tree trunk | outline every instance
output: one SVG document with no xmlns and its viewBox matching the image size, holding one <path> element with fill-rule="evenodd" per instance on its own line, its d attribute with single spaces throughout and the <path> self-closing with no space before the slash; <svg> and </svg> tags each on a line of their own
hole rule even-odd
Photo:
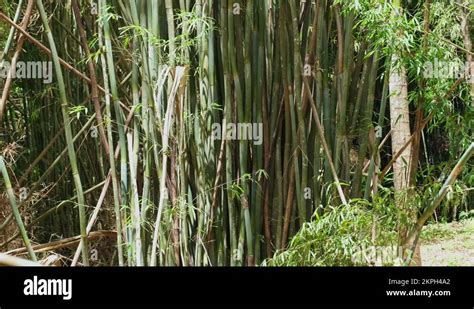
<svg viewBox="0 0 474 309">
<path fill-rule="evenodd" d="M 404 66 L 398 64 L 399 56 L 395 54 L 392 58 L 392 70 L 390 76 L 389 84 L 390 98 L 390 112 L 392 136 L 392 155 L 395 156 L 404 146 L 411 136 L 409 113 L 408 86 L 406 70 Z M 407 203 L 409 200 L 409 163 L 412 151 L 411 143 L 401 154 L 394 164 L 393 167 L 394 176 L 393 176 L 395 192 L 395 202 L 397 206 L 403 210 L 409 211 Z M 401 226 L 399 229 L 400 244 L 404 244 L 408 231 L 406 227 Z M 414 255 L 414 260 L 417 265 L 421 265 L 421 257 L 418 245 Z M 401 7 L 398 1 L 394 1 L 399 10 L 395 11 L 394 14 L 401 14 Z M 401 251 L 404 257 L 406 251 L 404 246 Z M 406 218 L 411 218 L 412 214 L 408 213 Z"/>
<path fill-rule="evenodd" d="M 390 77 L 390 112 L 392 135 L 392 154 L 394 155 L 399 152 L 410 138 L 411 134 L 409 118 L 408 86 L 405 68 L 402 66 L 401 68 L 392 70 Z M 394 175 L 394 186 L 396 191 L 402 191 L 408 188 L 408 165 L 413 147 L 410 144 L 402 153 L 393 165 Z M 393 56 L 392 64 L 395 64 L 398 60 L 398 56 Z"/>
</svg>

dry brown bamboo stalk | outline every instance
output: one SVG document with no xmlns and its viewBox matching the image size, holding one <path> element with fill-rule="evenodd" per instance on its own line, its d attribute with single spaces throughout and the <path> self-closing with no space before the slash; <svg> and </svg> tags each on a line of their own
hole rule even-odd
<svg viewBox="0 0 474 309">
<path fill-rule="evenodd" d="M 60 240 L 44 244 L 40 244 L 32 246 L 34 251 L 37 253 L 50 251 L 67 247 L 75 246 L 79 243 L 81 239 L 80 235 Z M 107 237 L 112 238 L 116 237 L 116 231 L 95 231 L 88 234 L 88 239 L 95 239 L 103 237 Z M 27 248 L 19 248 L 7 252 L 6 254 L 11 255 L 19 255 L 27 253 Z"/>
</svg>

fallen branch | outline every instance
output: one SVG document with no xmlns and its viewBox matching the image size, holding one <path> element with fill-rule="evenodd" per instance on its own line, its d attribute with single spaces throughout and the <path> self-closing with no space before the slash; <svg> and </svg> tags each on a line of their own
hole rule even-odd
<svg viewBox="0 0 474 309">
<path fill-rule="evenodd" d="M 63 248 L 70 247 L 77 245 L 81 239 L 81 235 L 72 237 L 44 244 L 40 244 L 32 246 L 33 250 L 37 253 L 50 251 Z M 103 237 L 108 237 L 112 238 L 116 237 L 116 231 L 96 231 L 92 232 L 88 235 L 88 239 L 95 239 Z M 28 252 L 26 248 L 17 248 L 6 253 L 12 255 L 20 255 Z"/>
<path fill-rule="evenodd" d="M 0 253 L 0 266 L 4 266 L 23 267 L 37 267 L 44 266 L 44 265 L 28 260 L 12 256 L 2 253 Z"/>
</svg>

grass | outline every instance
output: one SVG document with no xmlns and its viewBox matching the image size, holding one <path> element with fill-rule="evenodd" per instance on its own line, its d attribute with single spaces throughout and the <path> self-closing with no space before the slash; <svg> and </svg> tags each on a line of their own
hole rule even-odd
<svg viewBox="0 0 474 309">
<path fill-rule="evenodd" d="M 442 240 L 448 240 L 462 235 L 467 236 L 474 234 L 474 219 L 467 219 L 469 220 L 458 221 L 460 222 L 444 223 L 430 224 L 425 226 L 422 232 L 421 237 L 422 242 L 429 243 L 438 242 Z"/>
<path fill-rule="evenodd" d="M 422 245 L 422 251 L 423 265 L 428 266 L 474 266 L 474 219 L 469 219 L 464 221 L 449 223 L 431 224 L 425 227 L 421 235 Z"/>
</svg>

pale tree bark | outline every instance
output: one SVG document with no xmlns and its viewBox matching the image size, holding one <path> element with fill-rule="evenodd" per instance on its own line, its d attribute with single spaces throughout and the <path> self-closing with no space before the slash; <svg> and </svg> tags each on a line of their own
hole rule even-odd
<svg viewBox="0 0 474 309">
<path fill-rule="evenodd" d="M 391 72 L 389 84 L 390 90 L 390 112 L 392 136 L 392 155 L 396 155 L 405 145 L 411 136 L 409 113 L 408 86 L 406 71 L 404 67 L 400 65 L 399 70 L 395 69 Z M 408 206 L 410 193 L 409 184 L 409 164 L 412 152 L 412 145 L 410 144 L 401 154 L 395 162 L 393 166 L 393 176 L 395 192 L 395 202 L 397 207 L 406 210 L 407 219 L 409 219 L 413 216 L 416 220 L 416 213 L 407 213 L 411 211 Z M 403 226 L 405 223 L 400 223 L 399 234 L 400 244 L 404 244 L 408 233 L 408 228 Z M 419 243 L 417 244 L 413 257 L 415 265 L 421 266 L 421 255 Z M 393 66 L 398 60 L 398 56 L 393 56 Z M 405 257 L 405 249 L 409 249 L 404 246 L 401 255 Z"/>
<path fill-rule="evenodd" d="M 389 83 L 390 91 L 390 112 L 392 135 L 392 151 L 393 155 L 397 154 L 411 137 L 409 116 L 408 85 L 405 67 L 401 66 L 397 69 L 392 70 Z M 396 191 L 402 191 L 407 189 L 409 180 L 408 165 L 411 156 L 412 148 L 410 144 L 402 153 L 393 165 L 394 177 L 394 186 Z M 392 62 L 394 65 L 398 61 L 398 57 L 394 54 Z"/>
<path fill-rule="evenodd" d="M 395 53 L 392 57 L 392 69 L 389 80 L 390 102 L 390 113 L 392 136 L 392 155 L 394 156 L 399 153 L 411 137 L 410 121 L 409 114 L 408 84 L 406 70 L 403 64 L 399 63 L 400 56 Z M 396 194 L 395 199 L 396 206 L 402 210 L 402 213 L 406 213 L 408 220 L 413 216 L 415 220 L 416 213 L 411 214 L 408 205 L 410 192 L 409 187 L 409 174 L 410 161 L 412 153 L 412 146 L 411 144 L 403 150 L 393 166 L 393 175 L 394 186 Z M 400 244 L 403 245 L 407 236 L 408 230 L 405 222 L 399 222 L 399 231 Z M 417 246 L 414 255 L 414 261 L 416 265 L 421 265 L 421 258 L 419 245 Z M 399 0 L 395 0 L 394 5 L 395 9 L 394 14 L 396 15 L 401 14 L 402 9 Z M 404 245 L 400 253 L 404 257 L 406 253 Z M 403 221 L 401 216 L 400 221 Z"/>
</svg>

